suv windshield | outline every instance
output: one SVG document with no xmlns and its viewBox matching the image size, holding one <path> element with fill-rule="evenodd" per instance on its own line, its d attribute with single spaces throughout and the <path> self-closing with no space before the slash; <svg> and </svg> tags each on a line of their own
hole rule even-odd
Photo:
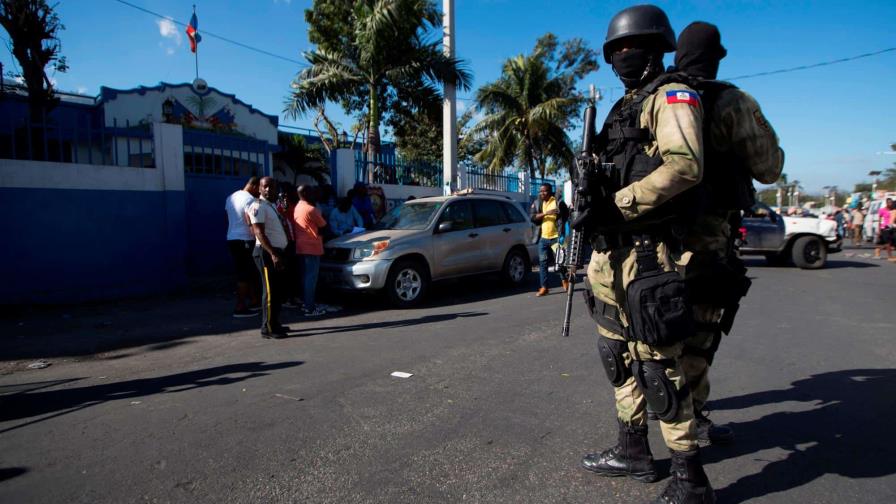
<svg viewBox="0 0 896 504">
<path fill-rule="evenodd" d="M 443 204 L 443 202 L 409 202 L 398 206 L 388 213 L 376 227 L 378 229 L 409 230 L 421 230 L 426 228 L 438 210 Z"/>
</svg>

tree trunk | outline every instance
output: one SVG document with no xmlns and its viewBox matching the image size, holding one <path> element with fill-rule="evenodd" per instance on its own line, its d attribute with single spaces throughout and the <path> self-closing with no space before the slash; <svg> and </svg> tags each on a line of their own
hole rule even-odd
<svg viewBox="0 0 896 504">
<path fill-rule="evenodd" d="M 378 102 L 375 86 L 370 86 L 368 122 L 368 135 L 367 144 L 368 148 L 367 159 L 368 174 L 367 172 L 368 183 L 375 183 L 374 173 L 382 168 L 376 164 L 376 158 L 380 151 L 380 145 L 379 126 L 380 120 Z"/>
</svg>

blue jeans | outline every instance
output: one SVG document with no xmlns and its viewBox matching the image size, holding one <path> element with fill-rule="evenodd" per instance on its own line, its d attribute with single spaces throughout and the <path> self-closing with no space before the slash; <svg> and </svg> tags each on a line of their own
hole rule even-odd
<svg viewBox="0 0 896 504">
<path fill-rule="evenodd" d="M 558 238 L 549 239 L 541 238 L 538 245 L 539 265 L 539 272 L 540 286 L 547 289 L 548 273 L 549 264 L 554 261 L 554 254 L 552 249 L 552 245 L 558 242 Z"/>
<path fill-rule="evenodd" d="M 303 307 L 306 311 L 315 309 L 315 294 L 320 262 L 320 256 L 299 254 L 299 272 L 301 280 L 302 289 Z"/>
</svg>

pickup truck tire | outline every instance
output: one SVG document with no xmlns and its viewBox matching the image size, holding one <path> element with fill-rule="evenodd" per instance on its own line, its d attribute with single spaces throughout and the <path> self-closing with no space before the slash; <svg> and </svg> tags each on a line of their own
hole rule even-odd
<svg viewBox="0 0 896 504">
<path fill-rule="evenodd" d="M 386 293 L 392 305 L 398 308 L 410 308 L 418 305 L 424 298 L 428 290 L 430 282 L 429 271 L 426 265 L 417 260 L 403 259 L 395 262 L 391 267 L 387 276 L 385 287 Z"/>
<path fill-rule="evenodd" d="M 519 249 L 511 249 L 505 258 L 501 273 L 503 280 L 508 284 L 514 286 L 522 284 L 525 280 L 527 273 L 532 269 L 528 263 L 528 258 L 526 253 Z"/>
<path fill-rule="evenodd" d="M 821 238 L 812 236 L 804 236 L 797 239 L 794 243 L 792 249 L 792 259 L 795 265 L 802 269 L 818 269 L 823 267 L 826 261 L 827 253 L 827 246 Z"/>
</svg>

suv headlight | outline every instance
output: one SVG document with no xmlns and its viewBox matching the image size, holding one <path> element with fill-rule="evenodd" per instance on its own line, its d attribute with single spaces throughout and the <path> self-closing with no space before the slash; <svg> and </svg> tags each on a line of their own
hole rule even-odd
<svg viewBox="0 0 896 504">
<path fill-rule="evenodd" d="M 388 240 L 369 243 L 357 248 L 354 248 L 352 252 L 352 258 L 356 260 L 361 260 L 375 256 L 385 250 L 389 244 Z"/>
</svg>

